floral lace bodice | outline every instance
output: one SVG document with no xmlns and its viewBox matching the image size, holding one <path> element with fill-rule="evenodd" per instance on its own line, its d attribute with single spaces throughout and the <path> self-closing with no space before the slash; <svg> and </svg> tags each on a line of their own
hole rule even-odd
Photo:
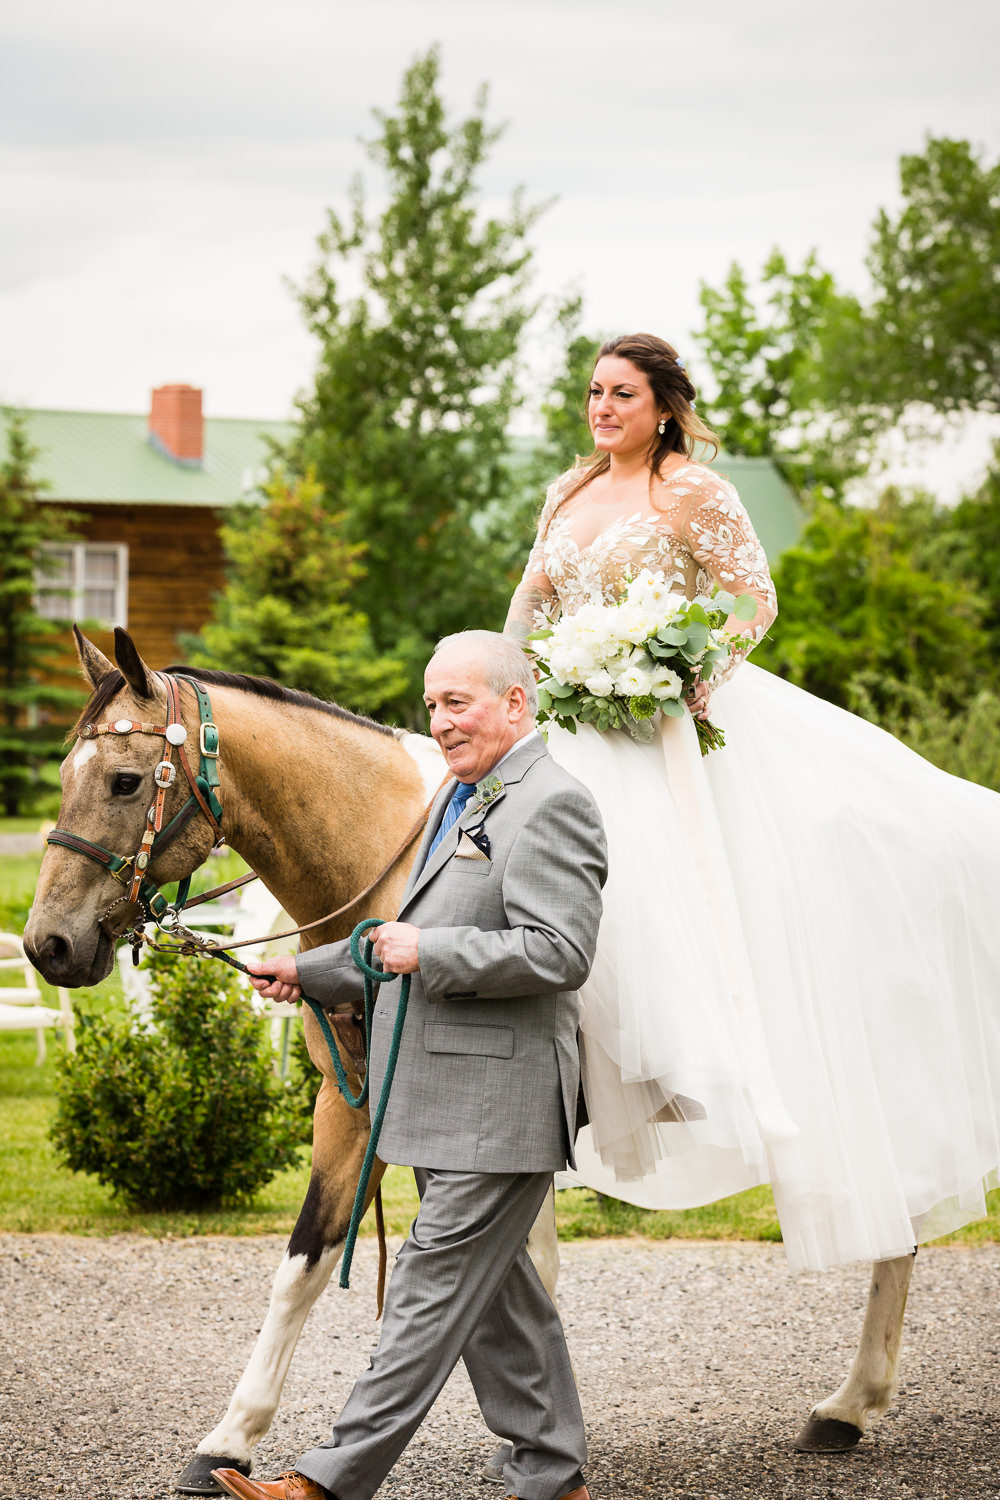
<svg viewBox="0 0 1000 1500">
<path fill-rule="evenodd" d="M 524 638 L 544 617 L 550 620 L 592 601 L 612 602 L 622 594 L 627 579 L 645 568 L 662 575 L 676 593 L 691 599 L 717 585 L 733 594 L 750 593 L 758 599 L 757 615 L 747 624 L 734 624 L 734 630 L 758 643 L 776 616 L 776 598 L 764 551 L 733 485 L 699 463 L 685 463 L 660 483 L 656 506 L 615 518 L 586 543 L 581 522 L 587 518 L 586 489 L 563 508 L 563 500 L 577 474 L 569 470 L 549 488 L 523 578 L 513 597 L 505 630 Z M 733 652 L 725 669 L 711 679 L 713 688 L 731 674 L 747 652 Z M 588 508 L 592 523 L 594 506 Z"/>
</svg>

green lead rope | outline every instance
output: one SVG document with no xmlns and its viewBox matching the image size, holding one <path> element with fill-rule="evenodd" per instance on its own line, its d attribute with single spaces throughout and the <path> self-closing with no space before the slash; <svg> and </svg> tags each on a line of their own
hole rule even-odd
<svg viewBox="0 0 1000 1500">
<path fill-rule="evenodd" d="M 398 1005 L 379 1100 L 370 1125 L 370 1134 L 362 1166 L 341 1262 L 340 1286 L 347 1289 L 357 1234 L 364 1211 L 368 1186 L 396 1066 L 410 993 L 411 975 L 402 975 Z M 366 938 L 364 955 L 361 951 L 361 937 L 368 929 L 382 925 L 384 919 L 372 918 L 359 923 L 351 934 L 350 943 L 352 958 L 365 981 L 365 1014 L 366 1054 L 370 1057 L 371 1025 L 374 1008 L 375 989 L 380 983 L 392 982 L 401 976 L 389 971 L 375 969 L 372 965 L 373 942 Z M 346 1078 L 328 1022 L 320 1007 L 310 999 L 308 1003 L 319 1021 L 331 1050 L 339 1086 L 351 1107 L 358 1108 L 368 1096 L 368 1071 L 360 1094 L 356 1101 L 347 1088 Z"/>
<path fill-rule="evenodd" d="M 366 937 L 363 954 L 360 940 L 369 929 L 382 925 L 384 918 L 371 918 L 359 923 L 351 934 L 350 947 L 353 961 L 364 977 L 365 1004 L 364 1009 L 366 1057 L 370 1057 L 371 1033 L 376 987 L 401 977 L 401 988 L 381 1092 L 375 1112 L 371 1119 L 369 1139 L 362 1165 L 341 1261 L 340 1286 L 349 1289 L 349 1277 L 358 1231 L 364 1211 L 369 1182 L 396 1066 L 409 999 L 411 976 L 373 968 L 374 943 Z M 363 1107 L 369 1098 L 368 1072 L 358 1095 L 354 1095 L 349 1086 L 336 1041 L 323 1007 L 317 1002 L 303 993 L 301 997 L 314 1014 L 327 1044 L 339 1088 L 346 1103 L 355 1110 Z M 212 955 L 245 973 L 250 973 L 244 964 L 219 950 L 212 950 Z"/>
</svg>

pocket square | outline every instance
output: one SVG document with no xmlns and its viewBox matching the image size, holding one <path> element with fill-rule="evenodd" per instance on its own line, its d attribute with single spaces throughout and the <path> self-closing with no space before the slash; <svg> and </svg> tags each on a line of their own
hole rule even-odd
<svg viewBox="0 0 1000 1500">
<path fill-rule="evenodd" d="M 455 854 L 454 858 L 473 859 L 487 862 L 490 858 L 490 844 L 489 839 L 482 827 L 461 831 L 458 845 Z"/>
</svg>

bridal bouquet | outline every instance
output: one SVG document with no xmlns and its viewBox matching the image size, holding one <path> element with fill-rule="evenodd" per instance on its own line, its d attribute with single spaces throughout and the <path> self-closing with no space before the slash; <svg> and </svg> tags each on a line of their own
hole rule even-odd
<svg viewBox="0 0 1000 1500">
<path fill-rule="evenodd" d="M 658 713 L 681 718 L 686 712 L 683 694 L 728 661 L 731 651 L 749 646 L 748 638 L 722 635 L 729 616 L 746 621 L 754 616 L 758 602 L 749 593 L 736 597 L 718 590 L 690 601 L 670 591 L 664 578 L 647 570 L 630 580 L 622 598 L 614 603 L 591 602 L 528 637 L 545 672 L 538 684 L 541 721 L 554 721 L 575 733 L 577 719 L 601 729 L 623 728 L 639 743 L 651 742 Z M 725 743 L 722 731 L 706 720 L 694 719 L 703 755 Z"/>
</svg>

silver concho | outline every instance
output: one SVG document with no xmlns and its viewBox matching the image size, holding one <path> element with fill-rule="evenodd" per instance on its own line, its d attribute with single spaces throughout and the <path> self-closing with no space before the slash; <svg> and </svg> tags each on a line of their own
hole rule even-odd
<svg viewBox="0 0 1000 1500">
<path fill-rule="evenodd" d="M 178 746 L 184 743 L 187 738 L 187 729 L 183 724 L 177 723 L 168 725 L 165 731 L 165 738 L 171 745 Z"/>
<path fill-rule="evenodd" d="M 114 727 L 115 732 L 122 734 L 132 731 L 132 721 L 122 719 L 115 722 Z"/>
</svg>

